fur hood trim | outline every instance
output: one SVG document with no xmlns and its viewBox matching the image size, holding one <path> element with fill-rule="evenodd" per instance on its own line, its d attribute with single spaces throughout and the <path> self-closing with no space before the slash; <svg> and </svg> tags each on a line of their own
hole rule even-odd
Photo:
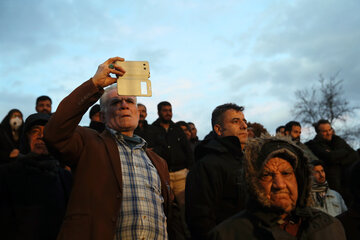
<svg viewBox="0 0 360 240">
<path fill-rule="evenodd" d="M 293 166 L 298 186 L 298 198 L 296 208 L 303 208 L 310 205 L 311 201 L 310 191 L 311 187 L 311 172 L 308 163 L 308 159 L 304 153 L 304 151 L 288 138 L 280 137 L 275 137 L 263 136 L 259 138 L 250 139 L 245 147 L 244 169 L 244 173 L 243 175 L 245 186 L 249 195 L 248 203 L 251 204 L 255 201 L 264 207 L 270 208 L 270 202 L 260 187 L 259 178 L 264 166 L 268 160 L 276 156 L 285 159 Z"/>
</svg>

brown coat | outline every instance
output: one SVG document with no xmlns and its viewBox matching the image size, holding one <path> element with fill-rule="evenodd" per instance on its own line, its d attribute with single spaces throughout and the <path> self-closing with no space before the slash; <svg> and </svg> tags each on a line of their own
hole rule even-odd
<svg viewBox="0 0 360 240">
<path fill-rule="evenodd" d="M 93 130 L 88 128 L 78 126 L 78 124 L 88 108 L 96 102 L 103 93 L 103 89 L 97 89 L 90 79 L 76 89 L 61 102 L 57 110 L 52 116 L 45 128 L 44 138 L 50 149 L 56 154 L 60 154 L 61 158 L 69 160 L 68 164 L 74 168 L 75 172 L 73 190 L 70 197 L 66 214 L 58 239 L 69 239 L 83 240 L 87 239 L 112 240 L 115 234 L 117 217 L 121 206 L 122 192 L 122 173 L 119 154 L 116 142 L 110 133 L 106 130 L 100 134 Z M 170 191 L 168 170 L 166 162 L 153 152 L 147 150 L 146 152 L 156 168 L 161 180 L 161 192 L 164 198 L 164 206 L 165 214 L 167 214 L 170 204 L 173 198 Z"/>
</svg>

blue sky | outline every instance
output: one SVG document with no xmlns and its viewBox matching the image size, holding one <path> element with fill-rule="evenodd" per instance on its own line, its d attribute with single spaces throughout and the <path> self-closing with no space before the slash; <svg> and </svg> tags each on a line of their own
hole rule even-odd
<svg viewBox="0 0 360 240">
<path fill-rule="evenodd" d="M 248 121 L 261 123 L 273 134 L 276 127 L 294 119 L 290 112 L 296 99 L 293 91 L 311 86 L 317 82 L 320 73 L 327 77 L 340 71 L 339 77 L 344 79 L 343 87 L 347 98 L 352 104 L 358 104 L 360 97 L 358 93 L 360 70 L 360 49 L 357 45 L 360 41 L 360 2 L 356 0 L 337 1 L 333 0 L 319 1 L 299 0 L 285 1 L 215 1 L 211 0 L 203 1 L 138 1 L 50 0 L 1 0 L 0 5 L 0 118 L 4 117 L 11 108 L 19 108 L 25 117 L 34 112 L 35 98 L 40 95 L 49 95 L 53 100 L 54 111 L 65 96 L 95 73 L 98 65 L 110 57 L 120 56 L 128 60 L 146 60 L 150 63 L 153 97 L 137 99 L 147 106 L 149 123 L 157 119 L 156 104 L 165 99 L 173 104 L 173 120 L 193 121 L 198 127 L 200 138 L 209 133 L 211 112 L 217 106 L 229 101 L 245 106 L 245 115 Z M 350 122 L 358 124 L 358 114 L 350 118 Z M 80 124 L 86 125 L 90 122 L 86 114 Z"/>
</svg>

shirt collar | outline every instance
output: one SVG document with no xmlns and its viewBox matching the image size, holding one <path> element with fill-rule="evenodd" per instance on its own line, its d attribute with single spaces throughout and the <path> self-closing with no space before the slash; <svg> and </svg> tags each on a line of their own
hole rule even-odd
<svg viewBox="0 0 360 240">
<path fill-rule="evenodd" d="M 109 131 L 115 138 L 118 141 L 122 143 L 126 143 L 128 145 L 132 148 L 136 148 L 134 147 L 146 149 L 147 145 L 146 141 L 137 135 L 134 134 L 133 137 L 130 137 L 123 134 L 115 130 L 108 127 L 106 127 Z"/>
</svg>

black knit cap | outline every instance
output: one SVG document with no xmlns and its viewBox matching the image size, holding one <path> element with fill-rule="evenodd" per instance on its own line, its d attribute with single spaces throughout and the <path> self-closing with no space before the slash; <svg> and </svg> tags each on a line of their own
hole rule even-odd
<svg viewBox="0 0 360 240">
<path fill-rule="evenodd" d="M 33 126 L 38 125 L 44 126 L 48 121 L 50 119 L 50 115 L 45 113 L 34 113 L 27 117 L 26 122 L 25 120 L 24 132 L 27 133 Z"/>
</svg>

